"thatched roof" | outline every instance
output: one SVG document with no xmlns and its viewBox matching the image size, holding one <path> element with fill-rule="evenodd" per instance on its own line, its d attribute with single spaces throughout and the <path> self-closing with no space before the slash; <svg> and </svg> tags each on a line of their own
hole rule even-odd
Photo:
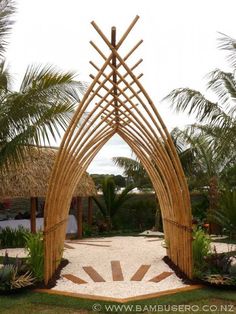
<svg viewBox="0 0 236 314">
<path fill-rule="evenodd" d="M 56 157 L 57 151 L 56 149 L 46 148 L 38 148 L 32 147 L 31 152 L 24 159 L 24 164 L 19 166 L 10 168 L 9 170 L 3 173 L 0 173 L 0 198 L 18 198 L 41 197 L 45 197 L 48 185 L 50 175 Z M 96 190 L 95 185 L 91 177 L 86 173 L 85 173 L 82 178 L 75 190 L 74 196 L 89 196 L 96 195 Z"/>
</svg>

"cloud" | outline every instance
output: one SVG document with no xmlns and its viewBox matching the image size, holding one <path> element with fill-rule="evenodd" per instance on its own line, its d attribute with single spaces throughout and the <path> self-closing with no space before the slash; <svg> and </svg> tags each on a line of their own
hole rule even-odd
<svg viewBox="0 0 236 314">
<path fill-rule="evenodd" d="M 130 148 L 129 147 L 118 135 L 114 135 L 109 141 L 101 150 L 92 162 L 88 169 L 89 174 L 90 173 L 94 173 L 103 174 L 101 173 L 110 174 L 122 174 L 122 169 L 114 165 L 112 158 L 113 157 L 121 156 L 122 157 L 132 157 L 132 153 Z"/>
</svg>

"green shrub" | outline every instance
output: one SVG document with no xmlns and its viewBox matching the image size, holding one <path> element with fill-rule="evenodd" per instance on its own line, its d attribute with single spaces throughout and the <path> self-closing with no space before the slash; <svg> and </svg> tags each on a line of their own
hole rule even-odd
<svg viewBox="0 0 236 314">
<path fill-rule="evenodd" d="M 35 280 L 32 276 L 31 272 L 29 270 L 21 271 L 24 269 L 21 267 L 18 268 L 16 265 L 11 264 L 7 264 L 0 268 L 0 291 L 9 291 L 13 289 L 17 289 L 24 288 L 24 287 L 29 286 L 33 284 Z"/>
<path fill-rule="evenodd" d="M 3 291 L 10 290 L 11 288 L 11 280 L 13 276 L 14 272 L 14 266 L 12 265 L 5 265 L 1 268 L 0 269 L 0 292 L 1 290 Z"/>
<path fill-rule="evenodd" d="M 0 234 L 0 247 L 3 248 L 12 248 L 25 247 L 26 242 L 25 237 L 25 235 L 30 233 L 28 230 L 21 226 L 20 225 L 18 229 L 12 229 L 9 227 L 8 227 L 1 229 Z"/>
<path fill-rule="evenodd" d="M 205 269 L 207 264 L 206 263 L 206 258 L 209 254 L 211 249 L 210 244 L 211 241 L 209 235 L 208 235 L 201 229 L 197 229 L 194 231 L 193 238 L 194 238 L 192 246 L 193 248 L 193 259 L 194 273 L 194 277 L 201 277 L 202 273 Z"/>
<path fill-rule="evenodd" d="M 155 224 L 155 216 L 157 207 L 157 203 L 153 194 L 147 194 L 133 194 L 133 197 L 124 204 L 117 214 L 113 219 L 114 229 L 122 229 L 137 230 L 141 231 L 152 228 Z M 161 226 L 160 229 L 161 231 Z"/>
<path fill-rule="evenodd" d="M 85 223 L 83 223 L 83 235 L 84 237 L 88 237 L 92 235 L 92 228 L 89 224 Z"/>
<path fill-rule="evenodd" d="M 209 202 L 206 194 L 196 194 L 192 193 L 191 196 L 191 201 L 192 213 L 194 218 L 200 221 L 203 221 L 207 216 L 207 210 L 209 207 Z"/>
<path fill-rule="evenodd" d="M 33 275 L 37 280 L 37 281 L 41 281 L 43 280 L 44 266 L 44 253 L 43 240 L 43 236 L 42 232 L 37 232 L 39 233 L 33 234 L 30 233 L 25 235 L 26 244 L 26 248 L 28 252 L 27 263 L 29 266 L 31 270 Z"/>
<path fill-rule="evenodd" d="M 227 190 L 221 194 L 219 207 L 217 210 L 213 211 L 209 217 L 210 221 L 211 221 L 218 224 L 222 227 L 224 232 L 227 234 L 229 234 L 230 238 L 236 238 L 236 190 L 233 191 Z"/>
</svg>

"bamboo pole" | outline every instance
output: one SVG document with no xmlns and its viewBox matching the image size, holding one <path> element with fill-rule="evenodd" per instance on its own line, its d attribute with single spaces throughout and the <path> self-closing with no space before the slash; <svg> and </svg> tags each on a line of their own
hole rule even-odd
<svg viewBox="0 0 236 314">
<path fill-rule="evenodd" d="M 182 168 L 172 140 L 154 104 L 138 79 L 143 75 L 136 76 L 133 71 L 141 63 L 142 59 L 137 62 L 130 68 L 126 62 L 143 41 L 138 42 L 123 59 L 118 50 L 139 18 L 136 17 L 116 45 L 116 31 L 114 26 L 111 31 L 111 42 L 107 39 L 95 22 L 91 23 L 112 52 L 107 57 L 92 41 L 91 44 L 102 58 L 104 62 L 100 67 L 90 62 L 97 71 L 96 76 L 91 75 L 93 81 L 78 107 L 69 127 L 64 136 L 50 180 L 46 202 L 44 239 L 45 243 L 45 282 L 47 283 L 55 271 L 62 254 L 66 229 L 66 219 L 68 215 L 71 198 L 76 184 L 93 159 L 99 151 L 115 133 L 119 134 L 137 155 L 150 177 L 161 207 L 166 241 L 170 244 L 166 253 L 178 267 L 190 277 L 192 276 L 191 219 L 191 209 L 188 189 Z M 92 103 L 96 103 L 84 119 L 83 116 Z M 88 223 L 92 215 L 88 206 Z"/>
</svg>

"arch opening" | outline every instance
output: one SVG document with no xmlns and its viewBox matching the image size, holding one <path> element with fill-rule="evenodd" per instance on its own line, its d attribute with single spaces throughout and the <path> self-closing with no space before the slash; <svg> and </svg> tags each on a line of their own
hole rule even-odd
<svg viewBox="0 0 236 314">
<path fill-rule="evenodd" d="M 76 185 L 92 161 L 100 150 L 114 134 L 118 134 L 131 148 L 144 166 L 151 180 L 161 208 L 165 238 L 167 246 L 167 253 L 170 258 L 190 279 L 192 275 L 192 221 L 190 201 L 188 188 L 181 164 L 169 133 L 156 108 L 140 81 L 142 74 L 137 75 L 135 72 L 142 59 L 132 65 L 128 65 L 128 59 L 136 50 L 143 41 L 139 41 L 123 58 L 118 51 L 138 19 L 138 15 L 133 21 L 119 41 L 116 44 L 116 29 L 112 26 L 110 42 L 94 21 L 92 25 L 104 41 L 110 50 L 110 54 L 106 57 L 103 53 L 94 43 L 90 42 L 103 60 L 101 67 L 89 62 L 97 72 L 96 76 L 90 75 L 93 80 L 79 105 L 63 138 L 50 180 L 45 207 L 44 231 L 45 257 L 44 263 L 45 267 L 44 274 L 45 284 L 51 278 L 57 268 L 64 246 L 66 223 L 69 211 L 70 202 Z"/>
</svg>

